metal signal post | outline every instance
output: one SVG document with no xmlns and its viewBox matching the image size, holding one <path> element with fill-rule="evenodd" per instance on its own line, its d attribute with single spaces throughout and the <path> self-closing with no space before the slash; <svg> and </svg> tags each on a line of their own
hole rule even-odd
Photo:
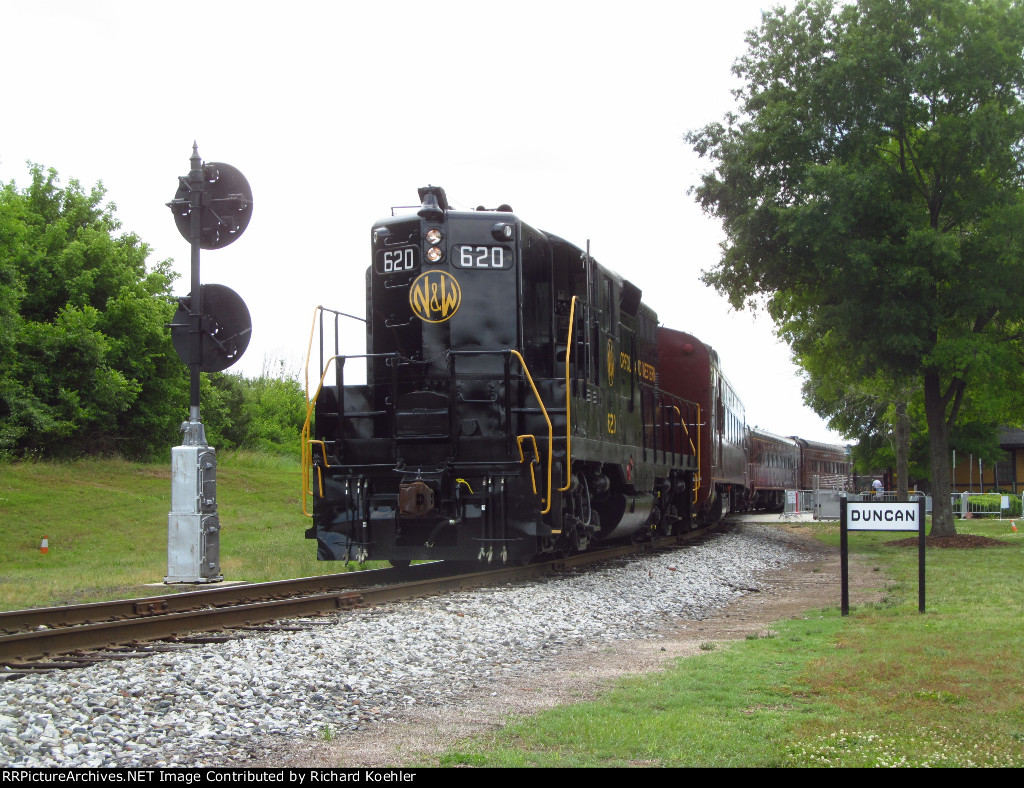
<svg viewBox="0 0 1024 788">
<path fill-rule="evenodd" d="M 189 174 L 179 177 L 179 188 L 169 204 L 179 231 L 191 246 L 191 290 L 188 297 L 179 299 L 179 307 L 170 326 L 174 347 L 190 372 L 190 418 L 182 424 L 183 444 L 172 448 L 172 502 L 168 520 L 168 572 L 164 583 L 202 583 L 222 581 L 219 562 L 219 521 L 216 502 L 216 450 L 208 445 L 200 414 L 200 372 L 221 371 L 237 361 L 247 347 L 252 325 L 244 301 L 233 291 L 221 285 L 202 285 L 200 281 L 200 249 L 218 249 L 236 240 L 246 228 L 252 211 L 252 193 L 245 178 L 236 168 L 220 163 L 203 164 L 194 142 Z"/>
<path fill-rule="evenodd" d="M 201 430 L 200 407 L 200 372 L 202 353 L 201 317 L 203 313 L 202 293 L 200 283 L 200 245 L 202 230 L 202 221 L 204 186 L 202 163 L 198 153 L 197 144 L 194 143 L 192 155 L 190 159 L 191 167 L 188 177 L 189 201 L 189 238 L 191 250 L 190 269 L 190 291 L 192 298 L 190 305 L 190 319 L 189 338 L 191 347 L 189 363 L 190 371 L 190 422 L 199 423 Z"/>
</svg>

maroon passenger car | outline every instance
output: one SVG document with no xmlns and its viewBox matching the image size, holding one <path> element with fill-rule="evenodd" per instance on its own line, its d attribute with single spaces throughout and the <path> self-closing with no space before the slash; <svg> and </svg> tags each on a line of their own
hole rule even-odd
<svg viewBox="0 0 1024 788">
<path fill-rule="evenodd" d="M 659 387 L 674 395 L 696 403 L 700 406 L 699 424 L 689 426 L 696 433 L 699 458 L 694 510 L 700 523 L 716 522 L 728 512 L 746 505 L 747 461 L 745 446 L 745 412 L 742 402 L 721 370 L 717 352 L 691 334 L 659 326 L 658 335 L 658 362 Z"/>
<path fill-rule="evenodd" d="M 800 490 L 800 471 L 801 447 L 796 439 L 779 436 L 756 427 L 748 431 L 749 472 L 748 479 L 750 499 L 749 504 L 751 509 L 765 509 L 769 511 L 782 511 L 785 504 L 785 490 Z"/>
</svg>

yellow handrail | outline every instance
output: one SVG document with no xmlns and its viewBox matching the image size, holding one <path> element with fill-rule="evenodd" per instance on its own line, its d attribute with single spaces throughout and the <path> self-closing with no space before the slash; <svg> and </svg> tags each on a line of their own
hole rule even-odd
<svg viewBox="0 0 1024 788">
<path fill-rule="evenodd" d="M 322 305 L 319 305 L 314 308 L 313 318 L 307 348 L 307 355 L 304 374 L 305 391 L 308 399 L 309 389 L 309 366 L 311 359 L 312 344 L 317 322 L 317 315 L 323 311 Z"/>
<path fill-rule="evenodd" d="M 310 486 L 311 449 L 309 444 L 319 443 L 323 452 L 325 467 L 331 467 L 327 463 L 327 452 L 324 442 L 310 439 L 310 425 L 316 401 L 323 387 L 323 382 L 332 362 L 336 362 L 339 356 L 331 356 L 325 364 L 316 393 L 311 400 L 309 396 L 309 369 L 312 353 L 312 344 L 316 329 L 318 316 L 327 311 L 339 316 L 351 318 L 365 323 L 364 319 L 317 305 L 314 309 L 307 349 L 307 354 L 304 375 L 305 394 L 307 398 L 307 413 L 300 436 L 300 452 L 302 484 L 302 504 L 303 514 L 309 518 L 313 514 L 307 511 L 306 496 L 312 493 Z M 322 472 L 318 471 L 321 495 L 323 494 L 322 481 Z M 335 350 L 337 350 L 337 336 Z"/>
<path fill-rule="evenodd" d="M 670 405 L 679 418 L 679 421 L 685 433 L 688 442 L 695 455 L 697 462 L 697 468 L 694 480 L 693 501 L 696 503 L 702 480 L 701 475 L 701 467 L 700 462 L 701 458 L 700 403 L 689 403 L 696 408 L 696 422 L 697 444 L 695 445 L 686 423 L 678 406 L 673 403 Z M 672 438 L 674 453 L 674 435 Z"/>
<path fill-rule="evenodd" d="M 327 457 L 326 445 L 323 440 L 308 439 L 308 444 L 319 444 L 323 453 L 324 463 L 324 467 L 330 467 Z M 324 494 L 323 487 L 323 480 L 322 471 L 318 466 L 317 471 L 318 471 L 317 475 L 320 496 L 322 499 Z"/>
<path fill-rule="evenodd" d="M 319 443 L 323 451 L 324 460 L 327 464 L 327 454 L 326 447 L 323 441 L 310 438 L 311 424 L 316 402 L 322 390 L 325 378 L 332 362 L 336 362 L 338 356 L 332 356 L 327 360 L 314 396 L 308 402 L 306 415 L 300 436 L 301 454 L 302 496 L 302 508 L 304 516 L 312 517 L 312 512 L 307 511 L 307 496 L 312 492 L 310 488 L 310 470 L 312 463 L 312 444 Z M 307 397 L 308 395 L 308 358 L 307 360 Z M 321 496 L 322 494 L 322 479 L 321 481 Z"/>
<path fill-rule="evenodd" d="M 697 470 L 695 476 L 695 480 L 693 498 L 693 502 L 696 503 L 702 480 L 701 471 L 701 418 L 700 413 L 701 409 L 699 403 L 691 403 L 696 407 L 697 417 L 695 426 L 697 434 L 697 445 L 694 447 L 693 441 L 689 434 L 688 428 L 686 431 L 691 447 L 695 449 L 697 461 Z M 686 428 L 684 423 L 684 429 Z"/>
<path fill-rule="evenodd" d="M 525 361 L 518 351 L 512 349 L 508 351 L 520 362 L 524 373 L 539 404 L 548 428 L 548 447 L 547 468 L 546 505 L 540 514 L 544 515 L 550 512 L 552 504 L 552 468 L 553 446 L 553 428 L 552 423 Z"/>
<path fill-rule="evenodd" d="M 557 488 L 559 492 L 565 492 L 571 487 L 572 471 L 571 434 L 571 407 L 570 384 L 570 366 L 575 310 L 578 296 L 572 296 L 566 347 L 565 369 L 566 411 L 566 481 L 565 486 Z"/>
<path fill-rule="evenodd" d="M 539 451 L 536 442 L 535 436 L 531 434 L 517 435 L 517 445 L 519 450 L 521 463 L 526 462 L 526 458 L 524 454 L 522 445 L 524 440 L 529 439 L 532 443 L 534 454 L 534 459 L 530 461 L 531 484 L 534 494 L 537 493 L 535 476 L 533 466 L 540 462 Z"/>
<path fill-rule="evenodd" d="M 684 430 L 688 441 L 697 459 L 697 472 L 695 477 L 694 494 L 694 502 L 696 502 L 701 483 L 700 466 L 700 452 L 699 448 L 700 438 L 700 432 L 698 428 L 697 433 L 698 446 L 695 446 L 679 407 L 674 404 L 672 406 L 679 418 L 680 424 Z M 699 426 L 699 417 L 700 407 L 698 403 L 692 403 L 697 409 L 697 422 Z"/>
<path fill-rule="evenodd" d="M 673 407 L 680 419 L 680 423 L 686 435 L 689 444 L 695 455 L 698 455 L 698 450 L 694 445 L 693 440 L 689 433 L 688 426 L 683 419 L 681 412 L 677 406 L 673 405 Z M 699 413 L 699 404 L 693 403 L 698 409 L 698 415 Z"/>
<path fill-rule="evenodd" d="M 317 305 L 314 310 L 310 333 L 307 348 L 307 355 L 304 373 L 304 388 L 307 399 L 307 412 L 300 435 L 300 450 L 303 516 L 312 517 L 312 512 L 307 511 L 307 496 L 312 492 L 310 488 L 310 469 L 312 462 L 312 456 L 311 443 L 320 443 L 326 464 L 327 451 L 323 441 L 310 440 L 310 430 L 311 420 L 317 398 L 320 393 L 327 370 L 335 357 L 331 357 L 326 364 L 316 393 L 312 399 L 309 398 L 309 367 L 311 359 L 312 345 L 317 323 L 317 317 L 324 309 L 322 305 Z M 319 480 L 322 497 L 322 475 Z"/>
</svg>

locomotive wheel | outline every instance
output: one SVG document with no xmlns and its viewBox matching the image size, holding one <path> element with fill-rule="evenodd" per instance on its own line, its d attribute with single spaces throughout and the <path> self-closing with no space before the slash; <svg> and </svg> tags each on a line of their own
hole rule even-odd
<svg viewBox="0 0 1024 788">
<path fill-rule="evenodd" d="M 581 552 L 586 550 L 589 544 L 589 541 L 584 533 L 581 533 L 581 528 L 574 528 L 570 535 L 571 552 Z"/>
<path fill-rule="evenodd" d="M 670 504 L 666 508 L 658 525 L 656 532 L 659 537 L 666 537 L 670 536 L 674 533 L 678 515 L 676 507 Z"/>
<path fill-rule="evenodd" d="M 572 494 L 573 498 L 573 508 L 579 521 L 584 525 L 588 525 L 593 521 L 594 515 L 588 482 L 585 474 L 581 474 L 577 477 L 580 483 L 573 486 Z"/>
<path fill-rule="evenodd" d="M 712 525 L 720 521 L 723 515 L 723 502 L 721 494 L 716 494 L 712 503 L 705 510 L 700 520 L 705 525 Z"/>
</svg>

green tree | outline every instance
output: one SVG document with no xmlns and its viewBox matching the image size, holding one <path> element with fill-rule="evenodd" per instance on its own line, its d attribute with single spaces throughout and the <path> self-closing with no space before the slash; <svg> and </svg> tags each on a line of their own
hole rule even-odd
<svg viewBox="0 0 1024 788">
<path fill-rule="evenodd" d="M 911 440 L 911 420 L 908 414 L 908 400 L 913 394 L 908 385 L 901 386 L 877 371 L 873 377 L 864 371 L 872 366 L 866 354 L 853 347 L 835 342 L 835 335 L 827 331 L 822 337 L 790 336 L 797 361 L 806 372 L 803 388 L 805 403 L 828 420 L 830 427 L 861 443 L 859 471 L 868 472 L 890 467 L 895 463 L 897 500 L 906 501 L 909 493 Z M 881 456 L 876 449 L 882 446 L 886 447 Z"/>
<path fill-rule="evenodd" d="M 17 218 L 11 215 L 0 200 L 0 459 L 4 456 L 16 442 L 19 434 L 19 427 L 11 422 L 8 409 L 3 404 L 17 398 L 20 388 L 14 362 L 18 340 L 21 332 L 21 318 L 18 307 L 24 295 L 24 287 L 20 273 L 5 250 L 14 248 L 19 244 L 23 229 Z"/>
<path fill-rule="evenodd" d="M 307 403 L 303 387 L 295 378 L 283 375 L 278 377 L 270 376 L 265 369 L 260 377 L 252 379 L 233 373 L 216 373 L 205 375 L 201 383 L 201 394 L 204 425 L 208 441 L 217 448 L 230 450 L 238 448 L 275 453 L 298 453 L 301 429 L 305 419 Z"/>
<path fill-rule="evenodd" d="M 928 431 L 934 507 L 932 535 L 955 534 L 948 493 L 950 488 L 949 435 L 968 390 L 975 387 L 981 402 L 993 388 L 993 373 L 1011 369 L 1021 361 L 1019 327 L 1024 307 L 1022 148 L 1024 141 L 1024 11 L 1019 0 L 865 0 L 838 6 L 827 0 L 809 0 L 764 14 L 760 28 L 748 34 L 748 51 L 733 68 L 744 84 L 737 92 L 740 113 L 688 135 L 697 152 L 715 162 L 695 192 L 704 209 L 722 220 L 727 238 L 719 265 L 704 276 L 738 307 L 764 300 L 772 317 L 793 338 L 814 338 L 831 331 L 841 344 L 863 349 L 873 373 L 921 389 Z"/>
<path fill-rule="evenodd" d="M 0 376 L 0 454 L 63 457 L 86 453 L 115 451 L 131 456 L 146 456 L 169 445 L 187 408 L 187 384 L 165 328 L 173 313 L 170 290 L 174 275 L 167 261 L 146 269 L 149 248 L 132 233 L 122 233 L 101 184 L 86 192 L 76 180 L 61 188 L 55 171 L 30 164 L 31 184 L 22 192 L 11 182 L 0 187 Z"/>
</svg>

